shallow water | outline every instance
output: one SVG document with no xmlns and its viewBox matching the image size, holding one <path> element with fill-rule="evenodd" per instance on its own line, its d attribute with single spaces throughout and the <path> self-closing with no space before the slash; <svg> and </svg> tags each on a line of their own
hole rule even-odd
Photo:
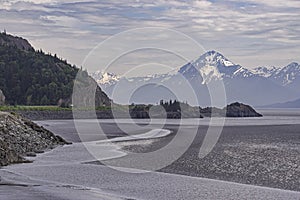
<svg viewBox="0 0 300 200">
<path fill-rule="evenodd" d="M 132 199 L 225 199 L 299 199 L 300 193 L 297 192 L 254 186 L 227 182 L 202 178 L 197 178 L 172 174 L 168 174 L 155 172 L 143 173 L 129 173 L 111 168 L 102 165 L 82 164 L 85 162 L 94 159 L 86 150 L 84 146 L 79 143 L 69 146 L 61 147 L 54 150 L 38 156 L 33 164 L 23 164 L 6 167 L 0 170 L 1 177 L 5 177 L 5 179 L 15 183 L 23 183 L 29 187 L 0 186 L 0 199 L 20 199 L 20 195 L 23 200 L 46 199 Z"/>
<path fill-rule="evenodd" d="M 152 130 L 161 130 L 165 123 L 172 127 L 182 126 L 184 131 L 188 133 L 199 125 L 209 125 L 210 118 L 202 119 L 166 120 L 155 119 L 148 125 L 150 120 L 134 120 L 143 125 L 130 124 L 131 120 L 125 119 L 118 120 L 120 127 L 116 127 L 115 120 L 79 120 L 77 125 L 85 132 L 80 137 L 86 141 L 85 146 L 81 143 L 75 143 L 69 146 L 59 147 L 51 151 L 38 155 L 31 164 L 22 164 L 5 167 L 0 170 L 0 175 L 2 179 L 0 189 L 0 199 L 20 199 L 21 194 L 23 200 L 40 199 L 299 199 L 300 193 L 291 191 L 233 183 L 229 182 L 157 172 L 133 171 L 129 174 L 129 169 L 118 169 L 102 165 L 86 164 L 95 160 L 95 155 L 91 155 L 88 150 L 95 148 L 99 154 L 96 158 L 104 160 L 121 157 L 126 155 L 119 147 L 106 142 L 107 136 L 95 132 L 99 126 L 111 137 L 118 136 L 126 136 L 121 130 L 125 130 L 134 135 L 125 137 L 122 145 L 134 145 L 138 143 L 137 139 L 149 139 L 139 141 L 145 143 L 152 143 L 152 137 L 164 136 L 170 133 L 166 130 L 161 132 Z M 258 110 L 265 115 L 261 118 L 229 118 L 225 120 L 225 126 L 229 129 L 239 126 L 247 126 L 254 131 L 258 125 L 266 125 L 270 126 L 288 124 L 300 124 L 300 110 Z M 80 141 L 72 120 L 39 121 L 38 123 L 68 139 L 76 142 Z M 222 119 L 217 119 L 214 125 L 220 126 Z M 122 138 L 114 138 L 113 140 L 120 142 Z"/>
</svg>

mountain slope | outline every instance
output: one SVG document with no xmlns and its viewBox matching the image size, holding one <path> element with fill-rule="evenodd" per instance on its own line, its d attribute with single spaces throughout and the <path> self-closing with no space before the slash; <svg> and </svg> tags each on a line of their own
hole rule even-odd
<svg viewBox="0 0 300 200">
<path fill-rule="evenodd" d="M 277 84 L 285 87 L 295 92 L 299 92 L 300 78 L 300 66 L 297 62 L 293 62 L 288 65 L 284 67 L 279 68 L 273 67 L 269 68 L 263 67 L 259 67 L 254 69 L 253 72 L 262 76 L 266 77 L 270 80 Z"/>
<path fill-rule="evenodd" d="M 96 81 L 99 85 L 110 85 L 114 84 L 119 81 L 120 77 L 112 73 L 109 73 L 100 71 L 96 71 L 96 72 L 90 74 Z"/>
<path fill-rule="evenodd" d="M 75 77 L 80 70 L 74 66 L 72 66 L 65 61 L 49 54 L 46 54 L 41 51 L 35 51 L 31 45 L 25 40 L 21 38 L 12 36 L 5 33 L 0 33 L 0 88 L 3 92 L 6 98 L 6 103 L 14 105 L 57 105 L 58 103 L 71 104 L 71 98 Z M 102 102 L 99 102 L 99 105 L 108 104 L 110 101 L 106 95 L 98 88 L 98 92 L 96 96 L 101 97 Z M 91 82 L 95 82 L 92 78 L 87 75 L 87 72 L 82 71 Z"/>
<path fill-rule="evenodd" d="M 226 94 L 227 102 L 239 101 L 254 105 L 261 105 L 265 103 L 287 100 L 295 97 L 295 94 L 282 86 L 272 81 L 265 77 L 258 75 L 247 69 L 235 64 L 219 53 L 215 51 L 210 51 L 198 57 L 198 59 L 187 66 L 183 66 L 179 71 L 190 82 L 197 94 L 202 93 L 201 98 L 198 94 L 199 102 L 210 103 L 208 98 L 210 95 L 209 91 L 203 91 L 203 86 L 198 83 L 202 78 L 202 84 L 210 84 L 219 81 L 219 84 L 224 84 Z M 194 81 L 195 77 L 199 81 Z"/>
<path fill-rule="evenodd" d="M 220 87 L 216 88 L 218 84 L 224 84 L 226 95 L 218 98 L 226 98 L 227 102 L 239 101 L 254 105 L 263 105 L 277 102 L 286 101 L 300 97 L 300 94 L 293 89 L 271 79 L 272 74 L 268 75 L 262 72 L 266 69 L 256 70 L 250 70 L 234 63 L 221 54 L 215 51 L 209 51 L 202 55 L 197 59 L 188 63 L 180 68 L 177 73 L 173 73 L 158 75 L 150 77 L 137 77 L 133 78 L 119 77 L 113 80 L 106 80 L 106 84 L 102 84 L 98 78 L 98 82 L 105 92 L 117 102 L 122 103 L 156 103 L 161 99 L 176 99 L 180 101 L 188 101 L 191 105 L 211 106 L 211 99 L 209 90 L 213 88 L 217 91 L 221 89 Z M 114 93 L 114 97 L 110 96 Z M 217 93 L 222 93 L 222 90 Z"/>
</svg>

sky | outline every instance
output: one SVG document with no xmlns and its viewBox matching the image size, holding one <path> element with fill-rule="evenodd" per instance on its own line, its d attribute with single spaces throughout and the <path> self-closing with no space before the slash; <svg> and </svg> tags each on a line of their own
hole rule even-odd
<svg viewBox="0 0 300 200">
<path fill-rule="evenodd" d="M 8 33 L 26 38 L 37 49 L 42 49 L 46 52 L 54 53 L 74 64 L 85 67 L 92 72 L 114 62 L 115 67 L 109 69 L 116 73 L 125 73 L 131 66 L 152 65 L 159 66 L 153 71 L 166 71 L 174 68 L 179 67 L 191 59 L 195 59 L 208 50 L 216 50 L 235 63 L 250 68 L 261 66 L 284 66 L 292 62 L 300 62 L 300 1 L 296 0 L 243 0 L 192 0 L 181 1 L 177 0 L 157 0 L 153 1 L 145 0 L 112 0 L 108 1 L 84 0 L 0 0 L 0 28 Z M 165 43 L 162 47 L 150 44 L 153 40 L 157 44 Z M 95 49 L 99 50 L 94 56 L 90 56 Z M 192 46 L 197 43 L 200 48 Z M 134 48 L 127 52 L 129 46 Z"/>
</svg>

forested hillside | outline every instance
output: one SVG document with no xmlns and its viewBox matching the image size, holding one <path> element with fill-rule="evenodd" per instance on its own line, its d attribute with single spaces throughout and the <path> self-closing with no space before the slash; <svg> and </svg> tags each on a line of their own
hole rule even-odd
<svg viewBox="0 0 300 200">
<path fill-rule="evenodd" d="M 0 34 L 0 88 L 3 92 L 6 98 L 6 103 L 13 105 L 56 105 L 60 102 L 70 102 L 70 98 L 72 94 L 74 80 L 79 70 L 79 69 L 54 55 L 47 54 L 40 50 L 35 51 L 27 41 L 21 38 L 9 35 L 4 32 Z M 97 96 L 98 95 L 102 96 L 101 100 L 105 101 L 99 104 L 107 104 L 109 100 L 99 87 Z M 87 72 L 83 71 L 82 73 L 86 73 L 87 76 Z"/>
</svg>

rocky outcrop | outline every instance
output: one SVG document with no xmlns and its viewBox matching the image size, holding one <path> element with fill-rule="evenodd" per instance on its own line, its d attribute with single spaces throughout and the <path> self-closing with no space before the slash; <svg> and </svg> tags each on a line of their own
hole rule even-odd
<svg viewBox="0 0 300 200">
<path fill-rule="evenodd" d="M 262 115 L 254 110 L 251 106 L 236 102 L 229 105 L 225 108 L 226 112 L 226 117 L 262 117 Z"/>
<path fill-rule="evenodd" d="M 65 140 L 60 137 L 55 135 L 49 131 L 37 125 L 31 121 L 20 116 L 12 113 L 0 112 L 0 166 L 4 166 L 13 163 L 23 162 L 26 161 L 23 156 L 33 156 L 37 153 L 41 153 L 45 150 L 53 148 L 58 145 L 68 144 Z"/>
<path fill-rule="evenodd" d="M 94 106 L 97 107 L 105 106 L 109 106 L 111 105 L 111 101 L 108 97 L 101 89 L 93 78 L 90 77 L 86 71 L 79 71 L 74 82 L 74 84 L 72 96 L 72 103 L 74 107 L 81 108 L 90 108 Z"/>
<path fill-rule="evenodd" d="M 18 37 L 6 34 L 6 32 L 4 32 L 0 34 L 0 45 L 5 46 L 11 46 L 16 47 L 21 50 L 32 51 L 34 51 L 34 49 L 27 40 L 20 37 Z"/>
<path fill-rule="evenodd" d="M 262 115 L 254 110 L 251 106 L 237 102 L 236 102 L 226 106 L 226 107 L 222 109 L 214 107 L 200 108 L 200 110 L 201 114 L 205 117 L 262 117 Z"/>
<path fill-rule="evenodd" d="M 0 92 L 0 105 L 4 105 L 5 103 L 5 97 L 1 89 Z"/>
</svg>

